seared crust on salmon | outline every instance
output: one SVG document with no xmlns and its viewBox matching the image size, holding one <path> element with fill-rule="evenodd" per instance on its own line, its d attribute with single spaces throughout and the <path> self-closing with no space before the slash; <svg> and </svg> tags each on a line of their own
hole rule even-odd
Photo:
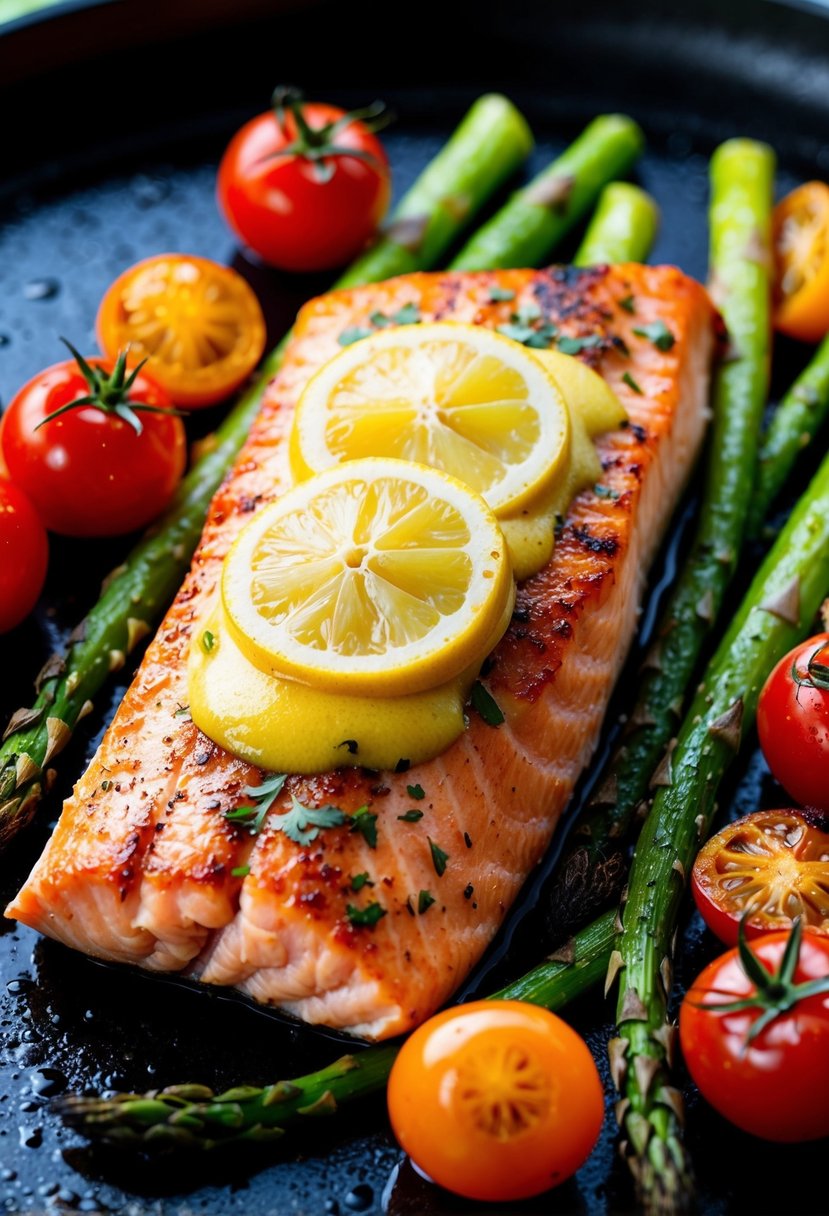
<svg viewBox="0 0 829 1216">
<path fill-rule="evenodd" d="M 184 971 L 207 983 L 229 985 L 305 1019 L 376 1039 L 412 1028 L 447 999 L 487 947 L 525 879 L 546 849 L 575 784 L 592 755 L 608 700 L 630 644 L 648 568 L 703 438 L 716 317 L 704 289 L 674 268 L 626 267 L 417 275 L 319 298 L 302 309 L 287 356 L 233 471 L 216 495 L 190 573 L 150 647 L 94 759 L 66 803 L 54 835 L 7 914 L 88 954 L 163 971 Z M 470 709 L 467 731 L 438 759 L 408 771 L 376 773 L 350 768 L 289 780 L 273 811 L 287 810 L 291 792 L 306 805 L 335 804 L 351 816 L 364 806 L 372 818 L 326 830 L 308 847 L 289 840 L 274 813 L 256 838 L 225 816 L 249 801 L 242 789 L 260 784 L 263 774 L 223 751 L 198 731 L 187 715 L 187 650 L 190 634 L 215 594 L 223 557 L 251 513 L 289 487 L 286 439 L 293 407 L 308 376 L 338 351 L 341 332 L 412 303 L 422 319 L 452 319 L 498 327 L 529 308 L 570 337 L 595 339 L 580 354 L 604 375 L 629 411 L 630 425 L 599 440 L 603 485 L 580 494 L 570 507 L 549 566 L 520 586 L 512 625 L 487 666 L 486 681 L 506 720 L 493 728 Z M 378 902 L 387 913 L 374 927 L 351 924 L 346 907 Z M 633 331 L 660 319 L 676 340 L 667 352 Z M 351 878 L 364 873 L 373 885 L 354 893 Z"/>
</svg>

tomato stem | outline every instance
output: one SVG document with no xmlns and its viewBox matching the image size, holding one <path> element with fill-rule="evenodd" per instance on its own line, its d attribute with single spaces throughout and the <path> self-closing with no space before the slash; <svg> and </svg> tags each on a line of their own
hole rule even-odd
<svg viewBox="0 0 829 1216">
<path fill-rule="evenodd" d="M 69 411 L 86 406 L 94 407 L 105 413 L 112 413 L 131 426 L 138 436 L 142 433 L 143 427 L 136 411 L 180 416 L 180 411 L 174 409 L 131 400 L 128 394 L 147 361 L 143 359 L 127 374 L 128 347 L 119 353 L 111 373 L 107 375 L 100 363 L 93 367 L 67 339 L 61 338 L 73 356 L 90 390 L 88 394 L 77 398 L 55 410 L 37 424 L 36 430 Z"/>
<path fill-rule="evenodd" d="M 378 100 L 363 108 L 347 112 L 335 120 L 313 128 L 305 117 L 303 93 L 292 85 L 279 85 L 273 92 L 272 101 L 277 123 L 286 139 L 291 138 L 286 123 L 288 111 L 293 118 L 297 134 L 285 147 L 265 159 L 294 155 L 312 162 L 319 180 L 323 183 L 333 178 L 335 166 L 329 162 L 336 156 L 346 156 L 363 161 L 384 174 L 385 170 L 376 157 L 368 152 L 337 143 L 337 137 L 352 124 L 360 122 L 371 134 L 383 129 L 394 120 L 394 116 L 382 102 Z"/>
</svg>

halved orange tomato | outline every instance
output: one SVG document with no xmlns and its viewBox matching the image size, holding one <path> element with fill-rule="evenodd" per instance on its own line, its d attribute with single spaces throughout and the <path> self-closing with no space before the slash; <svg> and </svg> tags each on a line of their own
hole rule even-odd
<svg viewBox="0 0 829 1216">
<path fill-rule="evenodd" d="M 265 321 L 258 300 L 249 285 L 236 271 L 205 258 L 179 254 L 154 255 L 126 270 L 109 288 L 98 311 L 97 332 L 102 351 L 111 359 L 129 345 L 132 361 L 147 357 L 149 371 L 175 404 L 189 409 L 221 402 L 241 384 L 262 357 L 266 339 Z"/>
<path fill-rule="evenodd" d="M 746 931 L 749 937 L 791 928 L 792 921 L 799 916 L 806 928 L 829 937 L 829 826 L 824 818 L 794 809 L 760 810 L 735 821 L 711 838 L 698 855 L 693 868 L 691 887 L 695 902 L 708 927 L 727 945 L 736 945 L 740 919 L 747 914 Z"/>
<path fill-rule="evenodd" d="M 775 259 L 775 302 L 774 325 L 779 331 L 801 341 L 820 342 L 829 330 L 829 185 L 818 180 L 801 185 L 784 198 L 774 210 L 773 236 Z"/>
</svg>

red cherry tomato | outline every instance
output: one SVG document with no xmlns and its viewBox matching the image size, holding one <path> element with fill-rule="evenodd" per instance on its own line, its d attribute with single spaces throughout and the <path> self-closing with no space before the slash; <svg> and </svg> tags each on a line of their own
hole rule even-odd
<svg viewBox="0 0 829 1216">
<path fill-rule="evenodd" d="M 352 116 L 331 105 L 301 101 L 299 95 L 288 90 L 277 90 L 274 109 L 252 119 L 234 136 L 221 161 L 218 178 L 218 202 L 226 220 L 241 241 L 272 266 L 298 272 L 330 269 L 344 264 L 358 254 L 378 228 L 390 201 L 390 179 L 387 157 L 380 142 L 356 111 Z M 378 117 L 374 109 L 362 117 Z"/>
<path fill-rule="evenodd" d="M 765 1010 L 759 1004 L 729 1011 L 715 1007 L 757 996 L 757 987 L 745 971 L 736 948 L 720 956 L 703 971 L 687 993 L 680 1011 L 680 1039 L 687 1066 L 696 1085 L 710 1104 L 735 1125 L 750 1133 L 773 1141 L 792 1142 L 829 1136 L 829 1106 L 825 1099 L 829 1083 L 829 994 L 825 991 L 795 1000 L 770 1020 L 750 1042 L 749 1037 Z M 795 986 L 829 977 L 829 939 L 805 930 L 791 981 Z M 752 948 L 762 968 L 771 975 L 780 968 L 791 933 L 772 933 L 756 940 Z"/>
<path fill-rule="evenodd" d="M 48 559 L 48 543 L 45 530 L 34 508 L 22 490 L 5 479 L 0 479 L 0 633 L 6 632 L 21 622 L 33 608 L 41 592 L 45 578 Z"/>
<path fill-rule="evenodd" d="M 86 367 L 88 376 L 78 362 L 70 360 L 50 367 L 33 378 L 13 398 L 3 418 L 0 445 L 12 479 L 29 496 L 46 528 L 70 536 L 109 536 L 131 531 L 147 524 L 168 505 L 182 475 L 186 458 L 185 432 L 180 418 L 169 412 L 169 400 L 159 386 L 142 374 L 125 376 L 123 364 L 93 359 Z M 97 404 L 72 404 L 95 397 Z M 116 379 L 120 364 L 122 383 L 119 388 Z"/>
<path fill-rule="evenodd" d="M 803 805 L 829 811 L 829 632 L 815 636 L 794 649 L 781 660 L 768 678 L 759 698 L 757 721 L 761 746 L 772 773 L 792 798 Z"/>
<path fill-rule="evenodd" d="M 429 1020 L 405 1041 L 393 1066 L 388 1087 L 389 1113 L 396 1138 L 415 1163 L 437 1183 L 467 1198 L 504 1202 L 537 1195 L 570 1177 L 587 1159 L 599 1135 L 603 1119 L 602 1087 L 593 1058 L 581 1037 L 556 1015 L 532 1005 L 516 1001 L 480 1001 L 445 1011 Z"/>
<path fill-rule="evenodd" d="M 794 918 L 799 916 L 810 930 L 829 936 L 829 836 L 825 821 L 818 822 L 794 809 L 758 811 L 734 822 L 712 837 L 698 854 L 692 872 L 691 889 L 698 908 L 708 927 L 727 945 L 736 945 L 741 917 L 748 914 L 744 927 L 748 937 L 789 928 Z"/>
</svg>

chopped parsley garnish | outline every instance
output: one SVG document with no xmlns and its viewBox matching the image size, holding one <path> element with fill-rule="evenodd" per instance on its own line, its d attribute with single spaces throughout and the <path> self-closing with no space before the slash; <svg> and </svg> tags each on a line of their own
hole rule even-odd
<svg viewBox="0 0 829 1216">
<path fill-rule="evenodd" d="M 663 352 L 671 350 L 676 341 L 675 337 L 662 320 L 658 320 L 647 325 L 633 329 L 633 333 L 652 342 L 656 348 Z"/>
<path fill-rule="evenodd" d="M 546 324 L 536 327 L 515 319 L 511 322 L 497 327 L 497 332 L 530 348 L 537 349 L 549 349 L 555 339 L 558 332 L 557 328 L 551 324 Z"/>
<path fill-rule="evenodd" d="M 416 324 L 420 322 L 421 318 L 419 310 L 415 304 L 411 302 L 401 307 L 391 318 L 392 322 L 397 325 L 405 325 Z"/>
<path fill-rule="evenodd" d="M 236 867 L 231 870 L 231 876 L 237 878 L 242 878 L 247 877 L 250 873 L 250 865 L 241 865 L 243 866 Z"/>
<path fill-rule="evenodd" d="M 431 852 L 432 860 L 437 877 L 442 877 L 445 871 L 449 855 L 444 851 L 429 837 L 427 837 Z"/>
<path fill-rule="evenodd" d="M 322 829 L 339 826 L 346 822 L 346 816 L 339 808 L 332 806 L 324 806 L 319 808 L 307 807 L 300 803 L 295 796 L 291 795 L 292 806 L 288 812 L 280 816 L 274 824 L 277 830 L 281 831 L 290 839 L 299 845 L 308 845 L 316 839 Z"/>
<path fill-rule="evenodd" d="M 414 785 L 407 785 L 406 789 L 409 796 L 413 799 L 418 801 L 425 798 L 425 791 L 419 783 Z"/>
<path fill-rule="evenodd" d="M 358 753 L 359 747 L 357 740 L 351 739 L 345 739 L 337 745 L 337 749 L 347 748 L 349 755 L 355 755 Z"/>
<path fill-rule="evenodd" d="M 348 346 L 371 335 L 373 330 L 368 328 L 355 326 L 345 328 L 339 335 L 338 341 L 341 346 Z"/>
<path fill-rule="evenodd" d="M 476 681 L 472 688 L 470 698 L 471 704 L 486 724 L 492 727 L 496 727 L 503 723 L 505 719 L 503 713 L 491 694 L 480 681 Z"/>
<path fill-rule="evenodd" d="M 629 314 L 633 314 L 635 310 L 634 298 L 632 294 L 629 294 L 618 301 L 620 307 Z"/>
<path fill-rule="evenodd" d="M 383 328 L 393 325 L 392 318 L 379 311 L 375 311 L 370 315 L 369 319 L 372 325 L 378 328 Z"/>
<path fill-rule="evenodd" d="M 212 632 L 207 630 L 202 634 L 201 643 L 204 652 L 209 653 L 213 650 L 215 643 L 215 638 Z"/>
<path fill-rule="evenodd" d="M 564 336 L 560 337 L 557 342 L 557 348 L 562 353 L 570 355 L 575 355 L 586 349 L 594 348 L 600 345 L 602 341 L 601 335 L 594 334 L 581 338 L 576 338 Z"/>
<path fill-rule="evenodd" d="M 244 787 L 243 794 L 255 800 L 255 806 L 242 806 L 226 812 L 224 816 L 228 821 L 247 827 L 251 835 L 258 835 L 264 825 L 265 819 L 273 804 L 281 792 L 287 778 L 287 774 L 275 774 L 256 787 Z"/>
<path fill-rule="evenodd" d="M 377 815 L 370 813 L 365 805 L 356 811 L 351 818 L 351 832 L 358 832 L 363 836 L 370 848 L 375 849 L 377 845 Z"/>
<path fill-rule="evenodd" d="M 368 871 L 351 876 L 350 883 L 351 891 L 358 892 L 367 886 L 372 887 L 375 885 L 370 878 Z"/>
<path fill-rule="evenodd" d="M 436 901 L 429 890 L 420 890 L 418 897 L 418 901 L 417 910 L 419 915 L 423 915 Z"/>
<path fill-rule="evenodd" d="M 190 705 L 179 705 L 172 716 L 177 717 L 183 717 L 189 714 L 190 710 Z"/>
<path fill-rule="evenodd" d="M 100 787 L 103 792 L 107 792 L 112 786 L 112 782 L 109 779 L 102 781 Z"/>
<path fill-rule="evenodd" d="M 619 497 L 619 493 L 611 488 L 601 484 L 595 484 L 593 488 L 595 494 L 600 497 L 606 499 L 617 500 Z"/>
<path fill-rule="evenodd" d="M 515 294 L 514 290 L 500 287 L 496 285 L 491 288 L 489 294 L 489 300 L 494 303 L 510 301 L 515 298 Z"/>
<path fill-rule="evenodd" d="M 630 387 L 635 392 L 640 395 L 644 395 L 642 389 L 627 370 L 622 377 L 622 381 Z"/>
<path fill-rule="evenodd" d="M 353 927 L 368 927 L 372 928 L 387 914 L 386 909 L 376 902 L 372 902 L 361 909 L 351 904 L 346 905 L 346 914 Z"/>
<path fill-rule="evenodd" d="M 397 820 L 412 823 L 417 822 L 423 818 L 424 813 L 419 810 L 413 809 L 397 816 Z"/>
</svg>

